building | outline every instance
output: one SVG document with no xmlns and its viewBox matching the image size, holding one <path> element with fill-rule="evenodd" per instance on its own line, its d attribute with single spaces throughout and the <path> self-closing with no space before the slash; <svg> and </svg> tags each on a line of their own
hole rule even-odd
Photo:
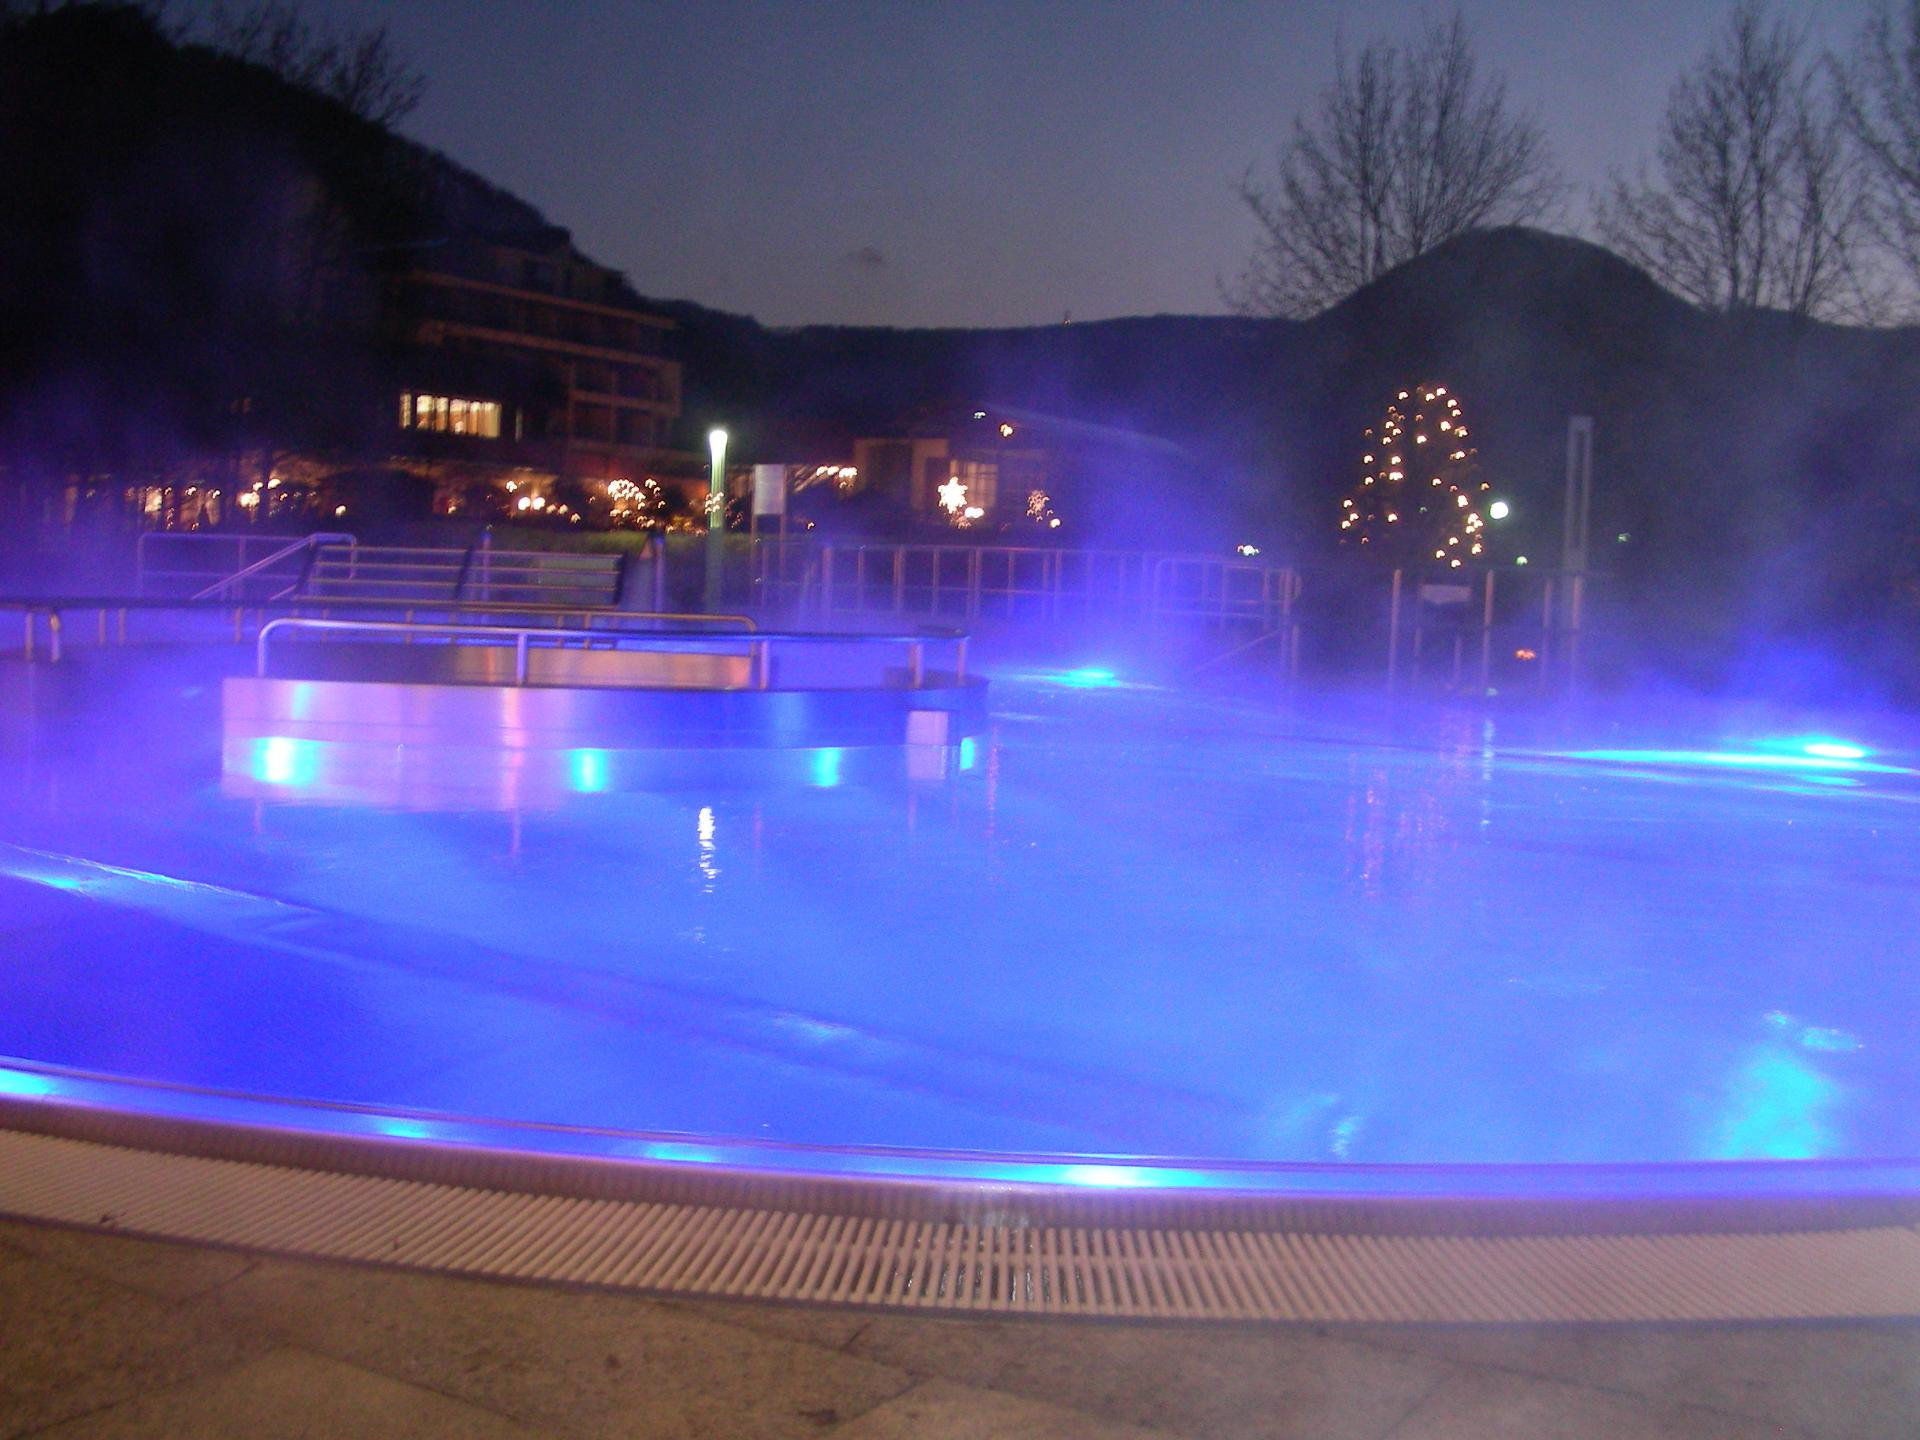
<svg viewBox="0 0 1920 1440">
<path fill-rule="evenodd" d="M 681 400 L 681 365 L 670 353 L 675 321 L 649 312 L 621 275 L 582 256 L 562 228 L 543 226 L 503 235 L 466 236 L 414 251 L 387 278 L 384 310 L 400 350 L 402 379 L 394 404 L 395 439 L 403 470 L 427 466 L 436 514 L 503 514 L 551 503 L 605 521 L 639 488 L 699 483 L 699 458 L 671 448 Z"/>
<path fill-rule="evenodd" d="M 863 490 L 872 487 L 897 497 L 916 531 L 971 532 L 966 539 L 1020 544 L 1137 545 L 1143 533 L 1182 535 L 1207 486 L 1201 463 L 1182 447 L 1140 431 L 999 405 L 988 408 L 927 413 L 888 436 L 861 438 L 854 443 L 854 464 Z"/>
<path fill-rule="evenodd" d="M 993 531 L 1012 525 L 1045 524 L 1053 518 L 1050 488 L 1063 463 L 1047 436 L 1045 426 L 1027 413 L 998 409 L 928 414 L 903 427 L 904 434 L 856 439 L 852 461 L 863 485 L 902 498 L 915 526 Z"/>
</svg>

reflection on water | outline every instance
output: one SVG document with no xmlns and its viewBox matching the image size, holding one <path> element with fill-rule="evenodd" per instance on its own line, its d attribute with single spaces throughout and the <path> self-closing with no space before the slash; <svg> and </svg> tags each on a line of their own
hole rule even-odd
<svg viewBox="0 0 1920 1440">
<path fill-rule="evenodd" d="M 1401 744 L 1357 744 L 1277 719 L 1117 685 L 1007 687 L 994 729 L 936 778 L 854 776 L 841 751 L 807 751 L 789 784 L 620 791 L 600 751 L 568 752 L 568 804 L 495 814 L 243 802 L 224 796 L 208 768 L 108 785 L 49 761 L 0 805 L 2 1053 L 104 1067 L 143 1066 L 189 1081 L 552 1121 L 807 1141 L 1328 1161 L 1583 1161 L 1910 1156 L 1920 1150 L 1913 973 L 1920 867 L 1903 767 L 1880 756 L 1807 753 L 1862 786 L 1822 790 L 1791 766 L 1700 765 L 1647 751 L 1504 755 L 1483 716 L 1441 716 Z M 262 785 L 299 785 L 297 742 L 263 741 L 248 760 Z"/>
</svg>

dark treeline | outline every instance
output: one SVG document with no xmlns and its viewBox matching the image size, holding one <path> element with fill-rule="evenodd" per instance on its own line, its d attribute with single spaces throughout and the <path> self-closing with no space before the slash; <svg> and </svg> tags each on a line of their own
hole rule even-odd
<svg viewBox="0 0 1920 1440">
<path fill-rule="evenodd" d="M 1888 676 L 1910 671 L 1920 587 L 1920 331 L 1843 327 L 1768 311 L 1710 312 L 1678 299 L 1606 249 L 1534 229 L 1472 231 L 1397 267 L 1315 318 L 1157 317 L 1004 331 L 769 328 L 685 302 L 655 302 L 678 320 L 686 380 L 683 447 L 716 419 L 736 429 L 741 459 L 828 459 L 930 407 L 995 404 L 1144 432 L 1180 445 L 1194 458 L 1192 493 L 1121 527 L 1150 549 L 1161 532 L 1211 546 L 1254 541 L 1271 557 L 1333 558 L 1339 500 L 1360 474 L 1361 433 L 1395 390 L 1423 380 L 1450 385 L 1473 418 L 1480 461 L 1516 511 L 1493 556 L 1557 560 L 1566 417 L 1597 419 L 1596 560 L 1645 636 L 1712 673 L 1803 648 Z M 521 225 L 543 223 L 537 212 L 337 103 L 216 50 L 175 42 L 135 9 L 70 6 L 0 24 L 0 466 L 7 529 L 16 537 L 44 509 L 23 502 L 78 474 L 135 482 L 193 455 L 264 445 L 376 456 L 375 399 L 391 387 L 377 312 L 382 261 L 493 208 Z"/>
</svg>

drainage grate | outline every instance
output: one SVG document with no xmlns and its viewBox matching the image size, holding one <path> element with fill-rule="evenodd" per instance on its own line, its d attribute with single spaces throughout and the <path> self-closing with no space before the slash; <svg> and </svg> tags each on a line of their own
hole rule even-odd
<svg viewBox="0 0 1920 1440">
<path fill-rule="evenodd" d="M 1349 1234 L 1252 1230 L 993 1225 L 604 1198 L 570 1198 L 154 1152 L 41 1135 L 0 1131 L 0 1213 L 184 1241 L 478 1276 L 724 1298 L 817 1302 L 928 1311 L 1211 1321 L 1592 1321 L 1884 1317 L 1920 1315 L 1920 1232 L 1903 1224 L 1803 1232 L 1641 1235 Z"/>
</svg>

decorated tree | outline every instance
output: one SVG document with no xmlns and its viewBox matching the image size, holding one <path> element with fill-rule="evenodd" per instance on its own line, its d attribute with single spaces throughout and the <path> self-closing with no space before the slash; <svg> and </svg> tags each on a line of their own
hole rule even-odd
<svg viewBox="0 0 1920 1440">
<path fill-rule="evenodd" d="M 1361 482 L 1341 503 L 1340 542 L 1402 566 L 1429 565 L 1456 569 L 1486 552 L 1484 495 L 1491 483 L 1476 478 L 1474 449 L 1459 401 L 1443 386 L 1423 383 L 1398 392 L 1377 426 L 1366 429 Z"/>
</svg>

